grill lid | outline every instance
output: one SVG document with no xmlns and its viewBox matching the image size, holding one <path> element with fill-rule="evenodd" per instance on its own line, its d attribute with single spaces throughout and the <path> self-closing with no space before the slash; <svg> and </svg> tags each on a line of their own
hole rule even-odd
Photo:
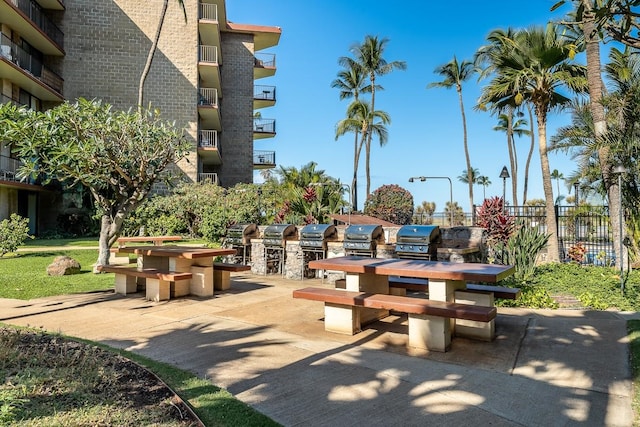
<svg viewBox="0 0 640 427">
<path fill-rule="evenodd" d="M 264 238 L 268 238 L 273 239 L 275 238 L 284 240 L 289 239 L 294 239 L 297 234 L 297 229 L 295 225 L 289 224 L 272 224 L 265 229 L 264 234 Z"/>
<path fill-rule="evenodd" d="M 314 239 L 316 240 L 333 239 L 337 238 L 337 230 L 335 226 L 330 224 L 309 224 L 300 229 L 300 235 L 301 239 L 310 240 Z"/>
<path fill-rule="evenodd" d="M 440 242 L 440 231 L 438 226 L 428 225 L 404 225 L 398 231 L 396 237 L 396 242 L 399 243 L 428 244 Z"/>
<path fill-rule="evenodd" d="M 240 237 L 253 238 L 257 237 L 259 232 L 257 224 L 234 224 L 228 228 L 227 232 L 227 236 Z"/>
<path fill-rule="evenodd" d="M 344 238 L 345 242 L 356 241 L 362 241 L 369 242 L 376 241 L 380 240 L 383 236 L 383 231 L 382 226 L 378 225 L 351 225 L 346 228 Z"/>
</svg>

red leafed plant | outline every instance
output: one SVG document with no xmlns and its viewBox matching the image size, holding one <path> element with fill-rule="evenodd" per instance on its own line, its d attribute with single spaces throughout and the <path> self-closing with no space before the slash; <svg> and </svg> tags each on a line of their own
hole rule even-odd
<svg viewBox="0 0 640 427">
<path fill-rule="evenodd" d="M 486 229 L 488 239 L 490 244 L 506 244 L 509 238 L 515 232 L 515 218 L 505 212 L 503 199 L 500 197 L 494 197 L 485 200 L 479 209 L 477 215 L 477 225 Z"/>
</svg>

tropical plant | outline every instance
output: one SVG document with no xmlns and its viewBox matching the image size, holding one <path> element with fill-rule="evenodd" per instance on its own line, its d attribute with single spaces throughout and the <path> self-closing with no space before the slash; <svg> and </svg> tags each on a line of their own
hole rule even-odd
<svg viewBox="0 0 640 427">
<path fill-rule="evenodd" d="M 448 89 L 455 87 L 458 95 L 462 120 L 463 132 L 463 143 L 468 176 L 467 180 L 469 191 L 470 211 L 473 211 L 473 186 L 474 180 L 472 175 L 473 171 L 471 164 L 467 138 L 467 127 L 462 92 L 462 83 L 469 79 L 475 71 L 472 61 L 463 60 L 460 64 L 454 54 L 453 60 L 436 68 L 435 72 L 444 78 L 443 81 L 430 83 L 426 88 L 434 88 L 436 87 Z"/>
<path fill-rule="evenodd" d="M 9 216 L 11 218 L 0 221 L 0 257 L 3 257 L 5 254 L 15 252 L 20 245 L 22 245 L 27 238 L 35 238 L 29 234 L 29 218 L 24 218 L 14 213 Z"/>
<path fill-rule="evenodd" d="M 576 93 L 582 93 L 587 89 L 586 72 L 585 67 L 570 62 L 575 52 L 575 45 L 558 33 L 556 25 L 550 24 L 544 29 L 536 27 L 516 32 L 512 40 L 512 50 L 504 52 L 504 56 L 495 66 L 495 76 L 483 90 L 480 103 L 488 105 L 494 103 L 514 103 L 518 105 L 529 102 L 534 109 L 538 125 L 538 143 L 544 192 L 545 196 L 547 229 L 550 233 L 548 262 L 559 262 L 559 246 L 558 237 L 555 231 L 556 219 L 551 182 L 546 132 L 548 113 L 554 109 L 561 109 L 570 104 L 570 99 L 561 93 L 564 88 Z"/>
<path fill-rule="evenodd" d="M 458 205 L 457 201 L 451 202 L 452 201 L 447 201 L 444 209 L 445 217 L 451 227 L 464 225 L 465 217 L 464 211 L 463 211 L 462 207 Z"/>
<path fill-rule="evenodd" d="M 406 63 L 403 61 L 388 61 L 383 57 L 389 39 L 385 38 L 378 38 L 378 36 L 366 35 L 362 44 L 355 44 L 350 49 L 354 57 L 354 61 L 361 67 L 363 72 L 368 75 L 371 91 L 370 105 L 369 112 L 375 112 L 375 101 L 376 89 L 383 89 L 377 85 L 376 79 L 381 76 L 388 74 L 394 70 L 406 70 Z M 366 179 L 366 196 L 370 195 L 370 153 L 373 134 L 371 131 L 364 139 Z"/>
<path fill-rule="evenodd" d="M 414 216 L 418 216 L 419 220 L 419 224 L 433 224 L 433 213 L 435 212 L 436 206 L 435 202 L 431 202 L 423 201 L 420 205 L 415 208 L 414 212 Z"/>
<path fill-rule="evenodd" d="M 371 85 L 367 82 L 365 73 L 361 66 L 354 60 L 348 57 L 341 57 L 338 62 L 345 68 L 339 72 L 337 77 L 330 85 L 340 91 L 339 100 L 354 98 L 352 99 L 358 103 L 360 93 L 371 93 Z M 358 140 L 361 133 L 361 127 L 356 124 L 348 129 L 354 133 L 354 152 L 353 175 L 351 186 L 352 193 L 351 196 L 353 210 L 357 210 L 358 203 L 357 190 L 357 173 L 362 145 Z M 347 119 L 352 119 L 352 112 L 349 108 L 347 114 Z M 339 135 L 336 132 L 336 140 Z M 346 132 L 347 128 L 342 129 Z"/>
<path fill-rule="evenodd" d="M 383 185 L 370 194 L 365 203 L 364 213 L 371 216 L 400 225 L 410 224 L 413 217 L 413 197 L 409 191 L 395 184 L 390 185 Z"/>
<path fill-rule="evenodd" d="M 17 108 L 10 103 L 0 105 L 0 138 L 13 143 L 14 151 L 23 161 L 19 174 L 24 177 L 39 174 L 47 181 L 57 179 L 69 185 L 81 184 L 91 192 L 101 220 L 98 261 L 96 265 L 109 265 L 109 249 L 115 242 L 120 233 L 124 219 L 148 196 L 154 184 L 165 176 L 169 185 L 171 178 L 164 169 L 182 158 L 192 149 L 191 145 L 173 125 L 162 121 L 158 111 L 137 109 L 133 112 L 113 111 L 110 105 L 95 101 L 80 99 L 74 103 L 66 102 L 45 112 Z"/>
<path fill-rule="evenodd" d="M 487 187 L 492 184 L 491 183 L 490 178 L 486 176 L 478 176 L 477 180 L 476 181 L 477 184 L 482 186 L 483 188 L 483 200 L 487 199 L 486 198 L 486 187 Z"/>
<path fill-rule="evenodd" d="M 494 198 L 485 199 L 481 207 L 478 209 L 476 217 L 476 225 L 487 229 L 487 243 L 489 251 L 489 259 L 494 260 L 498 257 L 497 251 L 505 247 L 509 239 L 514 232 L 515 226 L 515 218 L 505 212 L 503 199 L 500 197 L 492 197 Z"/>
<path fill-rule="evenodd" d="M 556 180 L 557 188 L 557 194 L 555 204 L 559 204 L 559 202 L 561 199 L 560 192 L 559 183 L 561 179 L 564 179 L 564 175 L 556 169 L 554 169 L 550 175 L 551 179 L 552 179 Z"/>
<path fill-rule="evenodd" d="M 148 75 L 156 52 L 165 18 L 168 6 L 168 0 L 163 0 L 163 3 L 157 28 L 146 60 L 144 68 L 141 74 L 138 92 L 138 107 L 142 108 L 144 97 L 143 97 L 145 81 Z M 184 0 L 176 0 L 182 9 L 185 23 L 187 22 L 187 17 Z"/>
<path fill-rule="evenodd" d="M 518 220 L 514 225 L 515 230 L 509 238 L 503 248 L 498 247 L 498 249 L 495 253 L 503 265 L 513 265 L 515 268 L 514 279 L 521 281 L 526 281 L 530 280 L 534 273 L 538 255 L 546 246 L 548 239 L 548 235 L 542 232 L 536 227 L 527 226 L 522 220 Z"/>
</svg>

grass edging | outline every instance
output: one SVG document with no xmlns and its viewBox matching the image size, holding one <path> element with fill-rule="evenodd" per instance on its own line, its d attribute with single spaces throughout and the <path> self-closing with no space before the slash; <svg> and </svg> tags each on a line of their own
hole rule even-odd
<svg viewBox="0 0 640 427">
<path fill-rule="evenodd" d="M 640 426 L 640 319 L 634 319 L 627 322 L 627 327 L 629 342 L 629 360 L 631 372 L 631 378 L 633 383 L 632 398 L 632 406 L 634 413 L 634 426 Z"/>
</svg>

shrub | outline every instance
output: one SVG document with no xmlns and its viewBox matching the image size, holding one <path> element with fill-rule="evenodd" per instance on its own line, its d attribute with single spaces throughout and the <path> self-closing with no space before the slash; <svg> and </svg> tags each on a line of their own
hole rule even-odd
<svg viewBox="0 0 640 427">
<path fill-rule="evenodd" d="M 410 192 L 397 185 L 393 184 L 391 185 L 383 185 L 370 194 L 365 202 L 364 213 L 371 216 L 400 225 L 410 224 L 413 216 L 413 197 Z"/>
<path fill-rule="evenodd" d="M 7 219 L 0 221 L 0 257 L 4 256 L 6 253 L 15 252 L 20 245 L 22 245 L 27 238 L 35 238 L 29 234 L 29 218 L 24 218 L 14 213 Z"/>
<path fill-rule="evenodd" d="M 521 293 L 520 297 L 515 300 L 497 300 L 496 305 L 507 307 L 518 307 L 541 308 L 557 309 L 559 305 L 557 301 L 553 299 L 547 289 L 542 286 L 526 285 L 520 285 Z"/>
<path fill-rule="evenodd" d="M 515 231 L 508 240 L 504 247 L 504 251 L 499 251 L 499 254 L 504 254 L 501 264 L 510 265 L 514 265 L 516 270 L 514 276 L 516 280 L 526 281 L 533 276 L 535 269 L 537 256 L 545 247 L 550 237 L 536 228 L 527 226 L 521 219 L 515 226 Z"/>
</svg>

